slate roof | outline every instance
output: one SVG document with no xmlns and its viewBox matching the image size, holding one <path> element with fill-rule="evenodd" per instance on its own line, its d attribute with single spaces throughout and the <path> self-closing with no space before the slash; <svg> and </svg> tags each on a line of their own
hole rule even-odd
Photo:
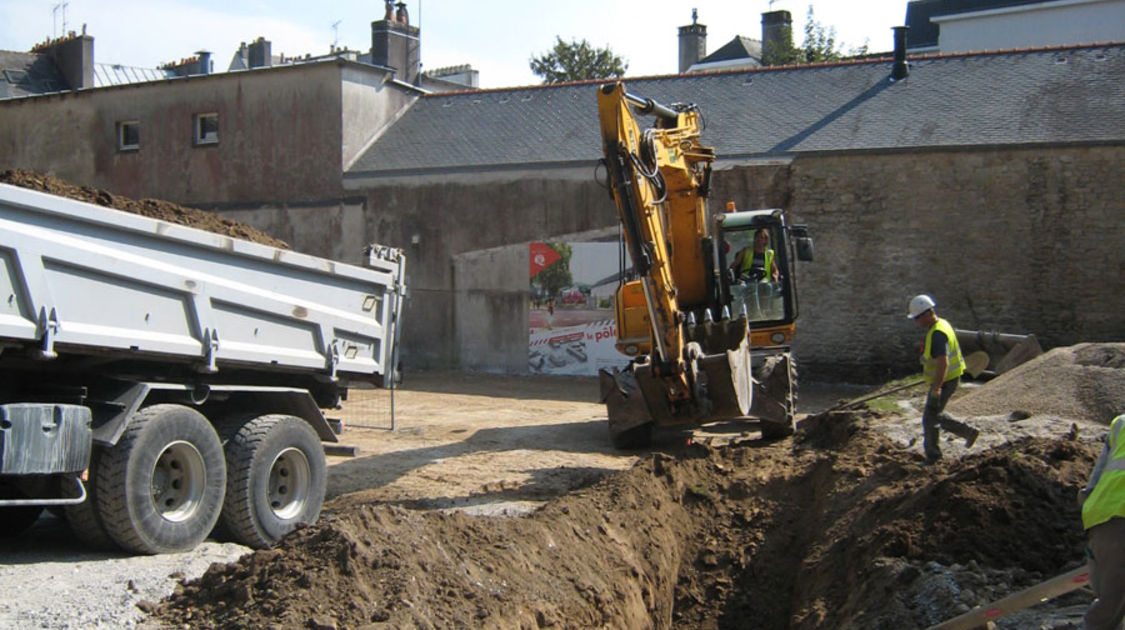
<svg viewBox="0 0 1125 630">
<path fill-rule="evenodd" d="M 1016 6 L 1041 4 L 1055 0 L 914 0 L 907 3 L 906 25 L 910 27 L 907 36 L 907 49 L 937 47 L 939 40 L 939 25 L 932 22 L 930 18 Z"/>
<path fill-rule="evenodd" d="M 741 36 L 736 36 L 729 42 L 712 53 L 702 59 L 697 63 L 704 64 L 713 62 L 753 58 L 760 61 L 762 54 L 762 42 L 754 39 Z"/>
<path fill-rule="evenodd" d="M 934 56 L 911 59 L 911 75 L 901 82 L 890 82 L 890 59 L 631 79 L 624 79 L 629 92 L 665 103 L 694 102 L 700 106 L 707 125 L 702 141 L 715 146 L 719 158 L 775 157 L 808 152 L 819 152 L 1070 143 L 1125 142 L 1125 44 Z M 428 95 L 420 99 L 351 166 L 345 178 L 408 176 L 446 172 L 556 166 L 597 160 L 601 155 L 596 103 L 596 81 L 557 85 Z"/>
<path fill-rule="evenodd" d="M 68 90 L 67 86 L 55 63 L 46 55 L 0 50 L 0 99 L 19 97 Z"/>
</svg>

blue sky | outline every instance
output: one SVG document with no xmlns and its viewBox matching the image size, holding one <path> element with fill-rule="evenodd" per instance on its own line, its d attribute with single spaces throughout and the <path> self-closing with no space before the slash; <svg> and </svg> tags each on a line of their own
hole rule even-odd
<svg viewBox="0 0 1125 630">
<path fill-rule="evenodd" d="M 608 47 L 628 62 L 628 77 L 677 72 L 677 27 L 690 23 L 692 8 L 698 8 L 699 22 L 708 26 L 708 53 L 739 35 L 760 38 L 760 13 L 772 9 L 769 0 L 649 0 L 645 2 L 610 0 L 524 1 L 406 0 L 411 22 L 422 28 L 422 61 L 425 69 L 469 63 L 480 72 L 481 87 L 502 87 L 540 83 L 528 68 L 528 60 L 551 49 L 557 35 L 567 41 L 585 39 L 597 47 Z M 383 17 L 383 3 L 373 0 L 311 1 L 267 0 L 66 0 L 66 30 L 81 31 L 83 23 L 94 38 L 97 62 L 149 67 L 191 56 L 197 49 L 213 52 L 216 70 L 225 70 L 239 44 L 261 36 L 271 41 L 274 54 L 298 55 L 326 53 L 333 43 L 366 52 L 370 47 L 370 23 Z M 794 17 L 794 41 L 801 43 L 807 8 L 812 5 L 817 22 L 836 28 L 837 40 L 846 51 L 866 43 L 873 52 L 892 49 L 892 26 L 904 23 L 907 0 L 869 0 L 865 2 L 774 0 L 772 10 L 787 9 Z M 0 4 L 0 50 L 28 51 L 34 44 L 63 32 L 63 0 L 3 0 Z"/>
</svg>

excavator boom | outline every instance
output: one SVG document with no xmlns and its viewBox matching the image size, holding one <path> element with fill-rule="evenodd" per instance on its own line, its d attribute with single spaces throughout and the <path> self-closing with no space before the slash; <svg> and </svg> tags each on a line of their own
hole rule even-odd
<svg viewBox="0 0 1125 630">
<path fill-rule="evenodd" d="M 615 441 L 626 446 L 655 422 L 698 422 L 720 414 L 741 415 L 747 412 L 751 401 L 746 318 L 731 320 L 718 303 L 707 223 L 706 200 L 715 151 L 699 142 L 703 119 L 695 106 L 675 105 L 668 107 L 628 93 L 621 82 L 601 86 L 597 92 L 604 156 L 613 198 L 619 212 L 625 244 L 631 258 L 644 301 L 652 356 L 638 356 L 626 371 L 602 373 L 603 392 Z M 642 130 L 633 112 L 655 115 L 655 126 Z M 630 335 L 619 305 L 618 338 Z M 617 293 L 621 303 L 629 283 Z"/>
</svg>

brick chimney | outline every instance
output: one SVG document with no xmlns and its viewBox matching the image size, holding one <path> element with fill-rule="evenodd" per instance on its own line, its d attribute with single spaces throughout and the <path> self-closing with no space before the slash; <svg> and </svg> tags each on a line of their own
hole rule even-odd
<svg viewBox="0 0 1125 630">
<path fill-rule="evenodd" d="M 683 73 L 706 56 L 706 45 L 707 29 L 705 25 L 697 23 L 697 9 L 693 8 L 692 13 L 692 24 L 679 27 L 679 73 Z"/>
<path fill-rule="evenodd" d="M 72 31 L 67 36 L 35 46 L 33 52 L 44 54 L 54 61 L 69 89 L 73 90 L 94 87 L 94 37 L 86 35 L 84 24 L 81 36 Z"/>
<path fill-rule="evenodd" d="M 272 66 L 272 59 L 271 42 L 260 36 L 258 39 L 250 43 L 247 53 L 247 65 L 249 69 Z"/>
<path fill-rule="evenodd" d="M 371 57 L 374 64 L 392 68 L 395 72 L 396 78 L 404 82 L 417 85 L 420 80 L 420 29 L 409 24 L 405 3 L 399 2 L 393 6 L 398 8 L 392 12 L 392 3 L 388 1 L 386 16 L 383 20 L 372 22 L 372 42 Z"/>
<path fill-rule="evenodd" d="M 786 51 L 792 47 L 792 20 L 790 12 L 786 10 L 779 10 L 762 14 L 762 53 L 764 57 L 771 54 L 775 54 L 780 51 Z"/>
</svg>

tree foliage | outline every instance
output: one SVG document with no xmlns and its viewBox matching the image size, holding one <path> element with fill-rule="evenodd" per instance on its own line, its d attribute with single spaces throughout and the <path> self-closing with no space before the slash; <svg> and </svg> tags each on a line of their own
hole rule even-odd
<svg viewBox="0 0 1125 630">
<path fill-rule="evenodd" d="M 613 54 L 609 48 L 596 49 L 586 40 L 565 42 L 557 35 L 555 45 L 552 50 L 539 56 L 533 56 L 529 63 L 532 72 L 543 79 L 543 84 L 552 84 L 570 81 L 624 76 L 628 63 L 622 58 Z"/>
<path fill-rule="evenodd" d="M 790 35 L 783 41 L 773 45 L 767 45 L 763 51 L 762 61 L 765 66 L 822 62 L 839 60 L 845 56 L 836 39 L 836 31 L 834 27 L 823 25 L 815 19 L 813 7 L 809 5 L 807 12 L 807 17 L 804 29 L 804 40 L 800 48 L 794 46 Z M 867 43 L 851 50 L 850 55 L 861 55 L 867 52 Z"/>
</svg>

